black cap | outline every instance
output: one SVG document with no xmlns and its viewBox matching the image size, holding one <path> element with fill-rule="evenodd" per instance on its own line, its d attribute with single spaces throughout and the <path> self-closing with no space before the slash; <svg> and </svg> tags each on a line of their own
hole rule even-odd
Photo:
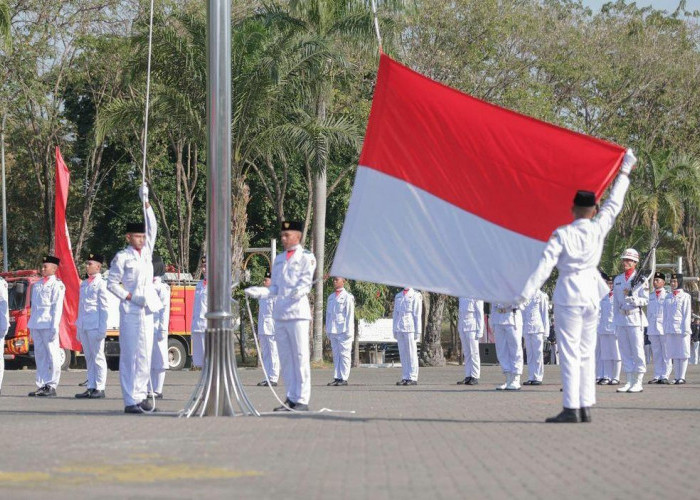
<svg viewBox="0 0 700 500">
<path fill-rule="evenodd" d="M 126 224 L 126 233 L 145 233 L 146 231 L 145 223 L 141 222 L 130 222 Z"/>
<path fill-rule="evenodd" d="M 54 264 L 58 266 L 60 263 L 60 259 L 56 257 L 51 255 L 48 255 L 43 258 L 43 263 L 50 263 Z"/>
<path fill-rule="evenodd" d="M 93 261 L 101 263 L 104 263 L 104 258 L 101 254 L 93 253 L 89 253 L 87 259 L 85 260 Z"/>
<path fill-rule="evenodd" d="M 271 278 L 271 273 L 268 271 L 267 271 L 264 276 L 264 278 Z"/>
<path fill-rule="evenodd" d="M 671 280 L 675 279 L 678 281 L 679 285 L 679 287 L 681 287 L 683 282 L 683 274 L 681 273 L 675 273 L 671 274 Z"/>
<path fill-rule="evenodd" d="M 664 273 L 660 272 L 656 272 L 654 275 L 654 279 L 661 279 L 665 281 L 666 281 L 666 276 Z"/>
<path fill-rule="evenodd" d="M 573 205 L 581 207 L 594 207 L 596 204 L 596 197 L 594 192 L 582 190 L 578 190 L 574 198 Z"/>
<path fill-rule="evenodd" d="M 303 232 L 304 226 L 303 222 L 299 221 L 283 221 L 281 225 L 281 231 L 285 231 L 289 230 L 294 231 L 298 231 Z"/>
</svg>

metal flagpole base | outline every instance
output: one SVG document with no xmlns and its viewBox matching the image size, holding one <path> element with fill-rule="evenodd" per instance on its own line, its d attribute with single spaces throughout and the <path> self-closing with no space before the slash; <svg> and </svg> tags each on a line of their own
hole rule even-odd
<svg viewBox="0 0 700 500">
<path fill-rule="evenodd" d="M 205 334 L 205 359 L 200 380 L 188 402 L 185 409 L 181 411 L 180 416 L 187 418 L 194 416 L 235 416 L 242 415 L 261 416 L 249 400 L 238 375 L 235 354 L 233 328 L 216 328 L 207 330 Z"/>
</svg>

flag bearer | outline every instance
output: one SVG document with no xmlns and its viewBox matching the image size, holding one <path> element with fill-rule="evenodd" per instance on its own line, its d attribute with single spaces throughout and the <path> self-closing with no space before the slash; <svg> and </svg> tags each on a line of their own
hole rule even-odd
<svg viewBox="0 0 700 500">
<path fill-rule="evenodd" d="M 203 279 L 197 283 L 195 290 L 193 310 L 191 324 L 192 365 L 194 369 L 201 369 L 203 366 L 205 351 L 205 334 L 207 327 L 207 321 L 205 317 L 208 310 L 207 283 L 207 267 L 206 256 L 202 256 L 201 263 Z"/>
<path fill-rule="evenodd" d="M 104 259 L 102 255 L 90 253 L 86 261 L 86 270 L 88 278 L 81 283 L 79 297 L 78 317 L 76 322 L 77 336 L 83 347 L 87 368 L 87 390 L 74 396 L 77 398 L 84 398 L 97 399 L 105 397 L 107 369 L 104 347 L 107 329 L 108 309 L 108 296 L 107 285 L 101 274 Z"/>
<path fill-rule="evenodd" d="M 528 303 L 525 306 L 522 313 L 523 319 L 523 336 L 525 340 L 525 346 L 527 354 L 528 370 L 528 379 L 523 385 L 542 385 L 544 371 L 543 354 L 545 332 L 549 332 L 549 298 L 542 290 L 538 290 Z"/>
<path fill-rule="evenodd" d="M 465 373 L 465 379 L 456 383 L 463 385 L 478 385 L 480 376 L 480 363 L 479 340 L 483 337 L 484 329 L 484 318 L 483 301 L 463 297 L 459 299 L 458 322 L 458 331 L 462 345 L 464 357 Z"/>
<path fill-rule="evenodd" d="M 497 390 L 504 390 L 515 391 L 521 389 L 520 379 L 523 367 L 523 356 L 522 343 L 523 321 L 521 309 L 513 305 L 496 303 L 492 305 L 489 321 L 494 330 L 497 357 L 503 373 L 506 377 L 505 383 L 497 387 Z"/>
<path fill-rule="evenodd" d="M 666 343 L 666 353 L 669 359 L 672 359 L 675 376 L 674 384 L 678 385 L 687 383 L 685 379 L 690 353 L 691 318 L 691 296 L 683 290 L 683 274 L 677 273 L 671 275 L 671 283 L 672 293 L 668 295 L 664 303 L 664 321 L 663 325 L 665 334 L 664 339 Z"/>
<path fill-rule="evenodd" d="M 351 365 L 351 355 L 354 336 L 354 327 L 355 323 L 354 314 L 355 305 L 354 296 L 344 288 L 346 278 L 335 276 L 333 280 L 334 292 L 330 294 L 327 301 L 326 322 L 326 332 L 332 347 L 334 366 L 334 380 L 326 385 L 333 386 L 347 386 Z"/>
<path fill-rule="evenodd" d="M 542 286 L 556 265 L 560 272 L 553 296 L 555 329 L 561 357 L 563 392 L 563 410 L 559 415 L 545 420 L 550 423 L 591 422 L 591 407 L 595 402 L 595 360 L 596 330 L 599 302 L 608 289 L 597 269 L 601 256 L 605 239 L 622 207 L 625 194 L 629 186 L 629 175 L 637 160 L 629 149 L 624 157 L 619 175 L 606 202 L 598 213 L 595 193 L 588 191 L 579 191 L 574 198 L 572 210 L 573 222 L 556 230 L 547 244 L 537 269 L 529 279 L 518 302 L 523 303 Z"/>
<path fill-rule="evenodd" d="M 395 294 L 393 314 L 393 336 L 397 340 L 402 371 L 402 380 L 397 382 L 396 385 L 417 385 L 419 368 L 417 350 L 417 344 L 422 331 L 422 294 L 411 288 L 406 288 Z"/>
<path fill-rule="evenodd" d="M 162 399 L 165 373 L 169 366 L 168 359 L 168 342 L 170 307 L 170 286 L 162 280 L 165 274 L 165 265 L 163 259 L 158 255 L 153 255 L 153 285 L 159 298 L 163 305 L 163 307 L 158 313 L 154 314 L 154 338 L 151 359 L 150 390 L 149 398 Z"/>
<path fill-rule="evenodd" d="M 119 371 L 122 393 L 125 406 L 125 413 L 138 414 L 154 410 L 153 403 L 147 397 L 150 378 L 150 364 L 153 344 L 154 314 L 160 311 L 163 307 L 153 283 L 153 273 L 152 256 L 157 234 L 157 221 L 153 210 L 148 200 L 148 189 L 145 183 L 139 188 L 139 195 L 145 207 L 146 223 L 131 222 L 126 225 L 126 239 L 129 244 L 115 256 L 111 264 L 107 281 L 107 289 L 120 299 L 120 332 L 119 336 L 120 356 Z"/>
<path fill-rule="evenodd" d="M 269 288 L 271 284 L 271 273 L 266 271 L 263 283 L 263 287 L 251 287 L 246 290 L 247 294 L 252 297 L 259 298 L 259 305 L 257 329 L 262 361 L 267 378 L 256 385 L 261 386 L 268 386 L 268 381 L 275 388 L 278 384 L 280 365 L 277 345 L 274 334 L 275 333 L 273 313 L 276 297 L 269 294 Z"/>
<path fill-rule="evenodd" d="M 647 320 L 648 322 L 647 333 L 651 346 L 654 369 L 654 377 L 647 383 L 654 384 L 669 384 L 668 377 L 672 367 L 671 360 L 667 357 L 664 340 L 663 313 L 664 302 L 666 298 L 667 293 L 664 287 L 666 278 L 665 274 L 657 271 L 654 276 L 653 283 L 654 291 L 650 294 L 649 301 L 647 308 Z"/>
<path fill-rule="evenodd" d="M 42 279 L 34 283 L 32 287 L 31 302 L 32 313 L 27 325 L 30 331 L 34 343 L 36 367 L 36 380 L 37 390 L 28 394 L 32 397 L 55 397 L 61 369 L 60 362 L 59 328 L 62 314 L 65 291 L 65 285 L 55 277 L 60 261 L 57 257 L 48 255 L 44 258 L 41 270 Z"/>
<path fill-rule="evenodd" d="M 8 290 L 7 282 L 0 276 L 0 345 L 4 345 L 4 339 L 9 328 L 9 313 Z M 2 387 L 4 372 L 4 356 L 0 356 L 0 391 Z"/>
<path fill-rule="evenodd" d="M 610 290 L 601 300 L 599 308 L 598 330 L 598 342 L 600 346 L 600 354 L 603 367 L 603 375 L 602 379 L 598 381 L 598 385 L 619 385 L 619 380 L 621 369 L 621 360 L 617 338 L 613 321 L 614 310 L 613 287 L 613 277 L 601 272 Z"/>
</svg>

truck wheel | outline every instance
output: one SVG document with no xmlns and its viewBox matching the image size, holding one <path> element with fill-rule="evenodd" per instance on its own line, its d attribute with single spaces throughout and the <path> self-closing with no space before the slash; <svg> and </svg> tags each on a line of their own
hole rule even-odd
<svg viewBox="0 0 700 500">
<path fill-rule="evenodd" d="M 170 338 L 168 341 L 168 365 L 170 370 L 182 370 L 185 366 L 187 359 L 187 351 L 185 346 L 179 339 Z"/>
<path fill-rule="evenodd" d="M 71 357 L 72 353 L 70 349 L 59 349 L 59 355 L 61 370 L 64 371 L 68 370 L 71 364 Z"/>
</svg>

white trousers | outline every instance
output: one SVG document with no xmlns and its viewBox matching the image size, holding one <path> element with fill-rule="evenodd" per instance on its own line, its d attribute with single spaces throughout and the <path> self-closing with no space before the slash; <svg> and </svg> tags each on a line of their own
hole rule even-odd
<svg viewBox="0 0 700 500">
<path fill-rule="evenodd" d="M 203 367 L 204 358 L 205 350 L 205 332 L 191 332 L 191 334 L 192 365 L 198 367 Z"/>
<path fill-rule="evenodd" d="M 279 354 L 282 376 L 285 386 L 287 399 L 294 403 L 309 404 L 311 389 L 310 375 L 309 320 L 275 320 L 275 338 Z"/>
<path fill-rule="evenodd" d="M 59 337 L 58 333 L 50 329 L 35 329 L 31 331 L 34 344 L 34 350 L 36 366 L 36 386 L 40 388 L 47 385 L 55 389 L 58 385 L 60 378 L 61 371 L 60 360 L 60 350 Z"/>
<path fill-rule="evenodd" d="M 467 332 L 459 332 L 464 358 L 465 376 L 480 379 L 480 362 L 479 341 L 475 336 L 479 333 L 475 331 L 471 331 Z"/>
<path fill-rule="evenodd" d="M 596 379 L 600 379 L 604 377 L 604 364 L 601 355 L 601 341 L 600 336 L 597 336 L 596 347 L 595 351 L 596 367 Z"/>
<path fill-rule="evenodd" d="M 686 374 L 688 365 L 688 358 L 684 359 L 673 359 L 674 373 L 675 371 L 675 377 L 677 380 L 686 378 Z"/>
<path fill-rule="evenodd" d="M 558 345 L 556 342 L 550 344 L 550 364 L 553 365 L 558 365 L 559 363 L 559 352 Z"/>
<path fill-rule="evenodd" d="M 544 373 L 543 351 L 544 343 L 544 334 L 542 333 L 537 334 L 529 333 L 524 335 L 525 341 L 525 346 L 527 354 L 528 372 L 528 379 L 532 381 L 542 381 Z"/>
<path fill-rule="evenodd" d="M 123 399 L 126 406 L 136 405 L 142 402 L 147 396 L 150 379 L 150 369 L 153 340 L 153 315 L 142 310 L 140 314 L 120 314 L 120 331 L 119 335 L 120 355 L 119 372 Z"/>
<path fill-rule="evenodd" d="M 349 377 L 351 365 L 351 356 L 353 340 L 353 333 L 344 332 L 346 333 L 332 334 L 326 334 L 330 339 L 333 357 L 334 369 L 334 379 L 338 379 L 347 381 Z"/>
<path fill-rule="evenodd" d="M 419 366 L 417 352 L 417 344 L 413 332 L 394 332 L 394 336 L 397 340 L 399 350 L 400 360 L 402 367 L 402 379 L 417 381 L 418 379 Z"/>
<path fill-rule="evenodd" d="M 654 378 L 668 378 L 670 374 L 672 367 L 671 359 L 668 358 L 666 354 L 665 344 L 662 337 L 658 335 L 649 335 L 649 339 L 651 343 L 652 356 L 654 369 Z"/>
<path fill-rule="evenodd" d="M 561 371 L 563 390 L 563 407 L 573 409 L 592 406 L 596 403 L 595 384 L 595 352 L 598 309 L 598 305 L 584 306 L 566 306 L 554 304 L 554 314 L 557 339 L 561 356 Z"/>
<path fill-rule="evenodd" d="M 603 377 L 612 380 L 620 381 L 621 365 L 621 361 L 617 360 L 605 360 L 602 362 L 604 366 Z"/>
<path fill-rule="evenodd" d="M 647 365 L 653 362 L 652 361 L 653 352 L 651 344 L 646 344 L 645 342 L 644 347 L 644 353 L 645 361 Z"/>
<path fill-rule="evenodd" d="M 105 390 L 106 385 L 107 369 L 106 359 L 104 353 L 104 349 L 105 337 L 101 335 L 99 331 L 95 329 L 91 330 L 82 331 L 79 339 L 82 345 L 87 367 L 87 389 Z"/>
<path fill-rule="evenodd" d="M 276 341 L 274 335 L 258 334 L 258 341 L 260 345 L 263 366 L 268 377 L 271 382 L 278 382 L 279 377 L 280 365 L 278 350 Z"/>
<path fill-rule="evenodd" d="M 503 372 L 520 375 L 523 369 L 522 333 L 521 329 L 513 325 L 494 325 L 495 340 L 497 357 Z"/>
<path fill-rule="evenodd" d="M 165 373 L 169 366 L 168 357 L 168 338 L 167 334 L 163 334 L 162 338 L 160 338 L 161 332 L 155 330 L 151 359 L 151 370 L 150 374 L 151 384 L 151 390 L 157 393 L 162 394 L 163 387 L 164 383 Z"/>
<path fill-rule="evenodd" d="M 627 373 L 646 373 L 646 367 L 643 328 L 640 326 L 616 326 L 616 333 L 622 361 L 623 370 Z"/>
<path fill-rule="evenodd" d="M 700 363 L 700 342 L 696 341 L 692 341 L 694 342 L 691 342 L 691 352 L 690 363 L 696 365 Z M 1 380 L 0 378 L 0 382 L 1 384 Z"/>
</svg>

